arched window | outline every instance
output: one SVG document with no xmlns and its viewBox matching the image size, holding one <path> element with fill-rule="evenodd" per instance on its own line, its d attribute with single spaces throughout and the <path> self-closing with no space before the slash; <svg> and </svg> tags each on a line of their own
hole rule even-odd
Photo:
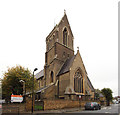
<svg viewBox="0 0 120 115">
<path fill-rule="evenodd" d="M 53 81 L 54 74 L 52 70 L 50 76 L 50 83 L 54 82 Z"/>
<path fill-rule="evenodd" d="M 74 79 L 74 91 L 76 92 L 83 93 L 83 78 L 79 69 L 75 72 Z"/>
<path fill-rule="evenodd" d="M 67 45 L 67 41 L 68 43 L 67 38 L 68 34 L 67 33 L 67 29 L 65 28 L 63 32 L 63 43 L 66 47 Z"/>
</svg>

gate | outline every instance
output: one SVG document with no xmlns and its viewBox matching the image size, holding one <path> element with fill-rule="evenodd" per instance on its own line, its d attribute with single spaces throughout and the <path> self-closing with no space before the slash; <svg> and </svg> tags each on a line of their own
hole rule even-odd
<svg viewBox="0 0 120 115">
<path fill-rule="evenodd" d="M 44 101 L 35 101 L 34 110 L 35 111 L 44 110 Z"/>
</svg>

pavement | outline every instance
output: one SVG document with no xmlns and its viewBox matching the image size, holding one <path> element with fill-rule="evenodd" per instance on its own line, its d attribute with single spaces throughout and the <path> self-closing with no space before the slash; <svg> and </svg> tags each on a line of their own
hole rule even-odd
<svg viewBox="0 0 120 115">
<path fill-rule="evenodd" d="M 77 107 L 75 108 L 67 108 L 54 110 L 46 110 L 42 111 L 44 110 L 38 111 L 34 111 L 34 113 L 71 113 L 74 112 L 72 113 L 76 112 L 80 112 L 85 110 L 84 107 L 79 108 L 81 107 Z M 102 106 L 101 109 L 105 107 L 106 106 Z"/>
<path fill-rule="evenodd" d="M 33 115 L 34 113 L 35 115 L 43 113 L 47 114 L 50 113 L 48 114 L 52 113 L 50 114 L 55 113 L 76 113 L 87 112 L 88 113 L 90 111 L 83 111 L 85 110 L 84 107 L 80 108 L 76 107 L 78 108 L 67 108 L 54 110 L 46 110 L 42 111 L 44 110 L 38 111 L 34 111 Z M 107 107 L 104 106 L 102 106 L 101 110 L 103 110 Z M 32 113 L 30 112 L 26 112 L 30 114 Z M 100 113 L 100 109 L 98 112 Z M 91 112 L 92 112 L 92 111 L 91 110 Z"/>
<path fill-rule="evenodd" d="M 83 108 L 63 108 L 65 109 L 52 110 L 39 111 L 34 111 L 34 113 L 63 113 L 72 112 L 81 111 L 85 109 Z"/>
<path fill-rule="evenodd" d="M 83 108 L 64 108 L 64 109 L 50 110 L 43 110 L 45 111 L 42 110 L 38 111 L 34 111 L 34 113 L 32 114 L 34 114 L 47 113 L 45 114 L 50 113 L 67 113 L 72 112 L 83 111 L 85 109 Z M 26 112 L 26 114 L 31 114 L 31 112 Z M 21 113 L 20 112 L 20 114 L 21 114 Z"/>
<path fill-rule="evenodd" d="M 66 115 L 68 113 L 80 113 L 78 114 L 83 113 L 81 114 L 85 113 L 89 114 L 87 113 L 98 113 L 96 114 L 101 113 L 117 113 L 114 111 L 118 110 L 118 105 L 112 105 L 108 107 L 104 106 L 102 106 L 101 110 L 93 111 L 85 111 L 84 107 L 78 108 L 79 107 L 75 108 L 68 108 L 53 110 L 46 110 L 34 111 L 33 114 L 36 115 L 42 114 L 46 115 L 51 114 L 57 115 L 58 114 L 65 114 Z M 19 113 L 19 115 L 26 115 L 27 114 L 28 115 L 33 113 L 30 111 L 31 112 Z"/>
</svg>

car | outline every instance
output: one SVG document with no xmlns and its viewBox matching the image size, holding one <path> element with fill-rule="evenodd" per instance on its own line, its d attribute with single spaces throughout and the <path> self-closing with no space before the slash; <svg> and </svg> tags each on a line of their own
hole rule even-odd
<svg viewBox="0 0 120 115">
<path fill-rule="evenodd" d="M 116 101 L 116 104 L 119 104 L 119 101 Z"/>
<path fill-rule="evenodd" d="M 0 100 L 0 104 L 5 103 L 5 100 Z"/>
<path fill-rule="evenodd" d="M 112 100 L 112 103 L 115 104 L 116 104 L 116 100 Z"/>
<path fill-rule="evenodd" d="M 0 104 L 0 109 L 2 109 L 2 104 Z"/>
<path fill-rule="evenodd" d="M 101 105 L 96 102 L 87 102 L 85 105 L 85 110 L 100 110 L 101 109 Z"/>
</svg>

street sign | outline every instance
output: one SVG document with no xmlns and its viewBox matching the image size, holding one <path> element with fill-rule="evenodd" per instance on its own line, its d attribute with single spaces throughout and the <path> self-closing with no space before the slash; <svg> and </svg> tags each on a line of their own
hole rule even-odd
<svg viewBox="0 0 120 115">
<path fill-rule="evenodd" d="M 23 97 L 20 95 L 11 95 L 11 102 L 22 102 L 23 101 Z"/>
</svg>

